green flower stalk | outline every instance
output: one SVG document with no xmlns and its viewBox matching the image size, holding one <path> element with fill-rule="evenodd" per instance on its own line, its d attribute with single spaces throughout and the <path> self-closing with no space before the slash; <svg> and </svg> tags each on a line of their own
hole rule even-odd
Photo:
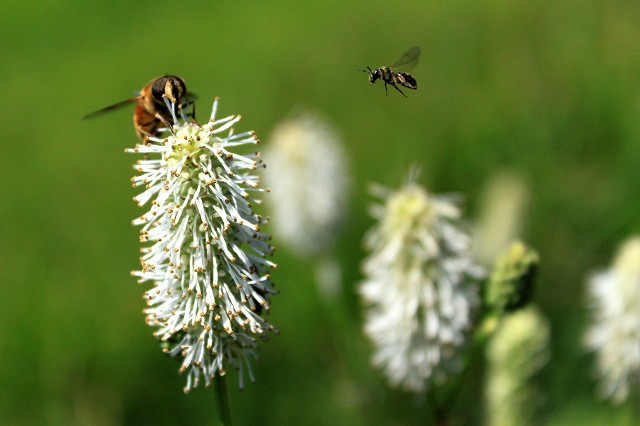
<svg viewBox="0 0 640 426">
<path fill-rule="evenodd" d="M 141 206 L 151 204 L 147 211 L 131 223 L 142 227 L 140 240 L 143 245 L 140 270 L 132 273 L 142 283 L 150 283 L 153 287 L 145 293 L 147 323 L 162 342 L 163 350 L 171 356 L 181 358 L 180 372 L 187 372 L 185 392 L 197 386 L 202 377 L 207 387 L 216 375 L 223 376 L 229 366 L 240 370 L 239 383 L 242 388 L 245 370 L 253 382 L 250 360 L 256 357 L 258 342 L 274 327 L 262 317 L 269 311 L 271 296 L 276 294 L 268 272 L 276 266 L 269 258 L 275 250 L 268 243 L 270 237 L 260 230 L 266 220 L 254 212 L 254 205 L 261 203 L 253 196 L 266 190 L 260 188 L 254 171 L 263 165 L 258 153 L 241 155 L 234 151 L 239 146 L 259 143 L 253 131 L 234 134 L 233 127 L 241 119 L 238 115 L 215 120 L 218 103 L 216 98 L 209 122 L 203 125 L 174 117 L 174 124 L 164 138 L 150 137 L 148 143 L 125 151 L 150 157 L 138 161 L 135 168 L 139 174 L 132 179 L 133 187 L 142 187 L 144 191 L 133 199 Z"/>
</svg>

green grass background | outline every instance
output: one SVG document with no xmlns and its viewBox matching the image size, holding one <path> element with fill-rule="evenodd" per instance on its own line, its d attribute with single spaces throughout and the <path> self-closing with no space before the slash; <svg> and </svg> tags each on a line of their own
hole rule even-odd
<svg viewBox="0 0 640 426">
<path fill-rule="evenodd" d="M 594 397 L 593 363 L 580 344 L 587 319 L 584 282 L 587 272 L 609 263 L 615 246 L 640 226 L 640 2 L 620 0 L 551 0 L 353 1 L 325 0 L 321 2 L 229 0 L 183 2 L 75 1 L 27 2 L 4 0 L 0 6 L 0 82 L 2 128 L 0 166 L 0 423 L 9 424 L 212 424 L 216 419 L 213 389 L 199 388 L 184 396 L 176 363 L 164 357 L 143 321 L 143 290 L 128 273 L 138 267 L 138 232 L 129 222 L 141 212 L 130 199 L 133 156 L 122 151 L 136 142 L 129 109 L 91 121 L 81 121 L 83 114 L 128 97 L 150 79 L 167 72 L 181 75 L 198 95 L 200 116 L 207 115 L 212 97 L 221 96 L 220 115 L 243 114 L 240 129 L 254 129 L 267 145 L 271 129 L 297 105 L 307 105 L 327 115 L 343 134 L 355 185 L 348 219 L 337 254 L 345 276 L 344 305 L 322 303 L 314 284 L 310 265 L 279 244 L 274 279 L 282 293 L 273 300 L 271 319 L 282 331 L 262 347 L 256 385 L 248 384 L 243 392 L 230 388 L 234 416 L 238 424 L 425 424 L 431 417 L 422 398 L 387 388 L 379 373 L 369 367 L 369 346 L 361 333 L 361 311 L 354 289 L 360 277 L 361 237 L 372 221 L 365 212 L 370 199 L 366 189 L 370 181 L 398 187 L 412 163 L 422 166 L 421 182 L 434 192 L 463 192 L 468 216 L 474 218 L 485 181 L 496 172 L 508 168 L 523 174 L 532 192 L 523 237 L 540 252 L 542 263 L 535 300 L 552 322 L 551 361 L 544 373 L 548 425 L 634 424 L 630 403 L 617 410 Z M 357 67 L 389 65 L 412 45 L 422 46 L 421 62 L 414 72 L 420 89 L 406 98 L 371 85 Z M 477 381 L 471 381 L 461 404 L 479 401 L 482 393 Z"/>
</svg>

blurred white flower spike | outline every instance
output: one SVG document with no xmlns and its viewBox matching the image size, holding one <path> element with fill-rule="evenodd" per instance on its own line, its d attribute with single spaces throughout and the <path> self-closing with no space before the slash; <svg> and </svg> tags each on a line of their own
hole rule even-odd
<svg viewBox="0 0 640 426">
<path fill-rule="evenodd" d="M 541 423 L 540 415 L 543 413 L 544 393 L 537 379 L 539 374 L 550 358 L 549 348 L 550 328 L 548 321 L 535 306 L 531 305 L 504 317 L 495 333 L 489 341 L 486 357 L 488 364 L 485 382 L 487 406 L 486 412 L 487 418 L 486 424 L 494 426 L 527 426 Z"/>
<path fill-rule="evenodd" d="M 526 180 L 515 171 L 503 170 L 492 175 L 485 185 L 480 205 L 480 210 L 474 232 L 474 254 L 480 263 L 484 265 L 492 265 L 504 250 L 508 248 L 513 241 L 519 239 L 525 219 L 530 196 Z"/>
<path fill-rule="evenodd" d="M 479 305 L 478 282 L 484 275 L 484 270 L 471 259 L 471 240 L 460 224 L 461 211 L 452 197 L 430 194 L 411 178 L 403 187 L 395 191 L 374 187 L 375 192 L 384 202 L 373 206 L 371 213 L 378 221 L 365 237 L 365 245 L 369 253 L 363 264 L 364 280 L 360 286 L 359 291 L 367 308 L 365 331 L 374 344 L 373 365 L 384 370 L 391 385 L 415 392 L 424 391 L 434 384 L 444 383 L 451 374 L 458 372 L 462 362 L 461 353 L 469 339 L 474 312 Z"/>
<path fill-rule="evenodd" d="M 266 182 L 273 190 L 271 207 L 276 218 L 273 223 L 274 235 L 298 254 L 308 257 L 317 255 L 329 249 L 335 244 L 337 233 L 344 218 L 349 186 L 349 181 L 344 151 L 341 139 L 333 128 L 316 114 L 305 112 L 283 122 L 275 128 L 269 139 L 269 146 L 265 151 L 265 158 L 270 166 L 264 172 Z"/>
<path fill-rule="evenodd" d="M 138 161 L 134 167 L 139 174 L 132 179 L 133 186 L 145 188 L 134 200 L 141 206 L 151 203 L 149 210 L 131 223 L 142 226 L 140 240 L 142 244 L 141 270 L 132 273 L 141 283 L 150 282 L 154 287 L 145 293 L 147 324 L 155 329 L 154 333 L 162 342 L 163 350 L 172 357 L 182 357 L 180 372 L 188 372 L 185 392 L 197 386 L 202 377 L 207 387 L 216 375 L 224 375 L 228 365 L 240 370 L 239 383 L 242 389 L 245 370 L 254 381 L 249 360 L 256 357 L 257 340 L 274 328 L 262 317 L 270 309 L 270 299 L 276 292 L 271 282 L 269 271 L 277 266 L 269 259 L 274 251 L 268 242 L 270 237 L 259 229 L 266 220 L 254 212 L 253 206 L 260 203 L 253 195 L 266 190 L 259 188 L 255 170 L 263 165 L 258 153 L 241 155 L 233 151 L 238 146 L 259 143 L 253 131 L 234 135 L 233 126 L 241 119 L 238 115 L 215 120 L 218 101 L 216 97 L 210 121 L 203 125 L 175 116 L 172 128 L 164 133 L 166 138 L 149 137 L 148 143 L 125 151 L 144 154 L 149 157 Z"/>
<path fill-rule="evenodd" d="M 625 402 L 632 391 L 636 396 L 640 390 L 640 236 L 635 236 L 624 243 L 619 250 L 612 266 L 591 276 L 588 282 L 588 289 L 592 309 L 593 323 L 587 332 L 585 341 L 588 348 L 595 353 L 600 382 L 600 394 L 618 404 Z"/>
</svg>

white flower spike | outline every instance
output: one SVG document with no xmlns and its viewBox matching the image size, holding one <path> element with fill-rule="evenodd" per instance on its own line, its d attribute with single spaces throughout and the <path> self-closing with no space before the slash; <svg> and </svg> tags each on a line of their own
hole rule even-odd
<svg viewBox="0 0 640 426">
<path fill-rule="evenodd" d="M 341 287 L 341 271 L 334 252 L 347 211 L 347 203 L 350 186 L 350 178 L 347 168 L 347 158 L 342 139 L 334 127 L 318 113 L 304 110 L 296 113 L 276 126 L 269 139 L 269 147 L 265 149 L 264 157 L 270 166 L 263 172 L 266 183 L 273 188 L 268 206 L 276 219 L 272 223 L 274 237 L 301 257 L 313 260 L 313 267 L 320 294 L 327 300 L 332 300 L 339 294 Z"/>
<path fill-rule="evenodd" d="M 450 197 L 429 194 L 425 189 L 411 180 L 397 192 L 384 189 L 377 190 L 385 204 L 373 206 L 372 215 L 379 221 L 366 235 L 365 244 L 370 253 L 363 264 L 365 278 L 360 287 L 360 292 L 367 307 L 365 331 L 374 343 L 373 365 L 384 369 L 390 383 L 410 391 L 419 392 L 445 380 L 459 369 L 461 362 L 460 352 L 467 342 L 472 324 L 472 314 L 479 303 L 477 281 L 483 274 L 483 270 L 472 261 L 470 239 L 460 226 L 461 211 Z"/>
<path fill-rule="evenodd" d="M 346 163 L 346 154 L 340 137 L 330 124 L 318 115 L 310 112 L 300 113 L 278 125 L 269 139 L 269 147 L 265 152 L 265 158 L 271 166 L 264 171 L 265 180 L 273 189 L 271 203 L 274 215 L 278 219 L 273 222 L 274 236 L 278 237 L 300 255 L 308 257 L 324 253 L 331 249 L 335 242 L 345 215 L 349 185 L 349 179 Z"/>
<path fill-rule="evenodd" d="M 595 352 L 598 372 L 600 377 L 600 394 L 618 404 L 624 402 L 632 390 L 637 394 L 640 390 L 640 237 L 636 236 L 628 240 L 619 250 L 612 267 L 592 275 L 588 282 L 588 290 L 591 299 L 593 322 L 586 335 L 586 344 L 589 349 Z"/>
<path fill-rule="evenodd" d="M 150 282 L 154 287 L 145 293 L 147 324 L 155 329 L 154 333 L 162 342 L 163 350 L 173 357 L 182 356 L 180 371 L 188 373 L 185 392 L 197 386 L 202 376 L 207 386 L 216 375 L 224 375 L 228 365 L 240 370 L 239 381 L 243 388 L 244 369 L 254 381 L 249 360 L 256 357 L 257 340 L 274 328 L 261 316 L 270 309 L 270 298 L 275 292 L 268 271 L 276 266 L 269 258 L 275 250 L 268 244 L 269 236 L 261 232 L 260 227 L 266 220 L 254 212 L 253 205 L 261 203 L 252 195 L 266 190 L 258 188 L 258 177 L 252 172 L 263 165 L 258 153 L 239 155 L 232 150 L 237 146 L 259 143 L 253 132 L 234 134 L 233 127 L 240 119 L 238 115 L 215 120 L 218 102 L 216 97 L 210 121 L 203 125 L 174 117 L 174 124 L 164 139 L 150 137 L 148 143 L 125 151 L 145 154 L 151 158 L 139 160 L 134 168 L 140 173 L 132 179 L 133 187 L 143 187 L 144 191 L 133 199 L 141 206 L 151 203 L 149 210 L 131 223 L 142 226 L 140 240 L 143 245 L 140 271 L 131 272 L 141 282 Z"/>
</svg>

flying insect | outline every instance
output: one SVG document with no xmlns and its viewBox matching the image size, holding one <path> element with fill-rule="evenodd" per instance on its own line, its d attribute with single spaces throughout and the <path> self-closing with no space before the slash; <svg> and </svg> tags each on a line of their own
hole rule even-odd
<svg viewBox="0 0 640 426">
<path fill-rule="evenodd" d="M 388 96 L 387 85 L 392 86 L 404 96 L 407 97 L 405 93 L 401 90 L 399 86 L 415 90 L 417 89 L 417 83 L 415 78 L 406 71 L 410 71 L 417 65 L 420 52 L 420 47 L 413 47 L 406 52 L 400 59 L 390 66 L 383 66 L 372 69 L 368 66 L 366 70 L 363 69 L 359 70 L 369 74 L 369 80 L 372 85 L 379 79 L 384 82 L 386 95 Z M 402 72 L 395 71 L 402 68 Z"/>
<path fill-rule="evenodd" d="M 181 110 L 190 105 L 194 107 L 188 115 L 195 120 L 195 104 L 193 100 L 193 95 L 187 92 L 186 85 L 183 79 L 174 75 L 165 75 L 153 79 L 142 88 L 139 95 L 106 107 L 85 116 L 84 119 L 92 118 L 121 108 L 131 103 L 136 103 L 133 117 L 134 127 L 139 138 L 146 143 L 150 136 L 158 136 L 159 130 L 162 126 L 172 122 L 172 112 L 169 107 L 173 104 L 177 110 Z"/>
</svg>

